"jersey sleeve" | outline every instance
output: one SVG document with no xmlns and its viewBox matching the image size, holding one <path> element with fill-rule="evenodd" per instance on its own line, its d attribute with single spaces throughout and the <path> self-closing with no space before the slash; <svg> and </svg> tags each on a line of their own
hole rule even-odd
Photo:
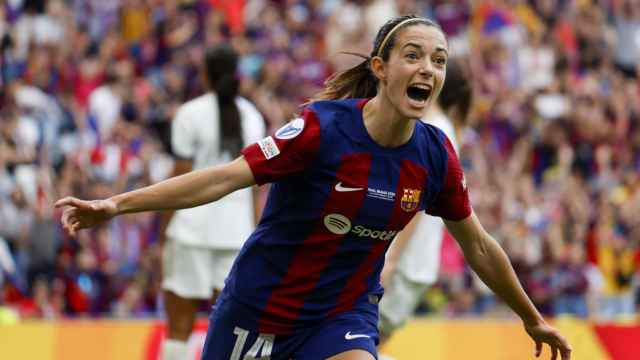
<svg viewBox="0 0 640 360">
<path fill-rule="evenodd" d="M 446 220 L 458 221 L 467 218 L 471 213 L 471 209 L 466 182 L 462 168 L 453 146 L 445 135 L 445 146 L 448 158 L 446 172 L 443 187 L 432 205 L 426 209 L 427 213 L 434 216 L 438 216 Z"/>
<path fill-rule="evenodd" d="M 176 113 L 171 124 L 171 148 L 174 156 L 183 159 L 191 159 L 195 156 L 196 150 L 196 142 L 192 133 L 192 127 L 190 124 L 189 117 L 185 108 L 181 107 Z"/>
<path fill-rule="evenodd" d="M 262 139 L 244 148 L 242 152 L 251 169 L 257 184 L 262 184 L 279 180 L 287 176 L 302 172 L 313 160 L 317 154 L 320 143 L 321 132 L 317 115 L 309 105 L 303 112 L 301 117 L 293 120 L 281 128 L 272 135 Z"/>
</svg>

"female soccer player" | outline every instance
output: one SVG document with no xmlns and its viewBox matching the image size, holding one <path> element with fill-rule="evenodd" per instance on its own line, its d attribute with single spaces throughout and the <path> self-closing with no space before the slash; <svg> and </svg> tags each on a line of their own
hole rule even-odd
<svg viewBox="0 0 640 360">
<path fill-rule="evenodd" d="M 385 251 L 396 234 L 421 210 L 443 218 L 449 230 L 461 245 L 470 264 L 481 277 L 521 318 L 539 353 L 543 343 L 550 344 L 554 360 L 559 350 L 563 359 L 569 359 L 571 348 L 565 339 L 545 322 L 521 288 L 506 256 L 494 239 L 483 229 L 470 207 L 462 170 L 451 144 L 439 129 L 416 120 L 422 117 L 436 98 L 444 81 L 448 50 L 447 42 L 441 29 L 428 19 L 412 16 L 404 16 L 389 21 L 378 32 L 370 58 L 329 80 L 325 91 L 295 119 L 274 134 L 242 150 L 243 155 L 229 164 L 195 171 L 154 185 L 103 200 L 85 201 L 70 197 L 57 201 L 57 206 L 66 206 L 62 220 L 64 227 L 72 233 L 124 213 L 192 207 L 217 200 L 234 191 L 254 184 L 273 183 L 261 221 L 242 249 L 234 264 L 212 316 L 203 354 L 205 360 L 272 359 L 297 359 L 368 360 L 376 358 L 378 302 L 383 292 L 379 282 Z"/>
<path fill-rule="evenodd" d="M 192 331 L 200 303 L 214 299 L 214 292 L 219 292 L 243 243 L 254 229 L 255 202 L 250 189 L 241 189 L 217 202 L 176 212 L 170 211 L 163 214 L 161 232 L 166 228 L 166 239 L 163 243 L 163 280 L 162 284 L 169 335 L 163 344 L 162 360 L 182 360 L 188 358 L 187 341 Z M 171 140 L 173 153 L 176 158 L 173 175 L 177 176 L 195 170 L 223 164 L 238 156 L 244 146 L 254 143 L 264 136 L 265 128 L 262 116 L 249 101 L 238 96 L 239 81 L 236 77 L 238 56 L 230 45 L 219 45 L 206 50 L 203 71 L 211 91 L 186 103 L 179 108 L 172 122 Z"/>
</svg>

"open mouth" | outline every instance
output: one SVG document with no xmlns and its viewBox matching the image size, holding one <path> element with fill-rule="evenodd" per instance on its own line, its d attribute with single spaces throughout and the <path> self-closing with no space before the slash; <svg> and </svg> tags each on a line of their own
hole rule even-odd
<svg viewBox="0 0 640 360">
<path fill-rule="evenodd" d="M 407 89 L 407 94 L 410 99 L 420 103 L 424 103 L 428 99 L 432 91 L 432 87 L 429 85 L 419 84 L 410 85 Z"/>
</svg>

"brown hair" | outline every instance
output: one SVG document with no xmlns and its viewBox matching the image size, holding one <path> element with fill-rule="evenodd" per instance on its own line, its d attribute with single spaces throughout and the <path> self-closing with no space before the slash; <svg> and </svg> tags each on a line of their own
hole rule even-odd
<svg viewBox="0 0 640 360">
<path fill-rule="evenodd" d="M 453 109 L 457 110 L 460 119 L 455 120 L 465 122 L 471 107 L 473 97 L 473 93 L 469 77 L 465 71 L 464 64 L 461 59 L 449 58 L 447 65 L 447 75 L 442 89 L 438 97 L 438 103 L 443 110 L 447 112 Z"/>
<path fill-rule="evenodd" d="M 435 27 L 442 31 L 440 27 L 434 22 L 425 18 L 414 15 L 406 15 L 397 17 L 385 23 L 379 30 L 374 41 L 373 49 L 370 56 L 355 53 L 345 52 L 342 53 L 358 56 L 366 59 L 359 64 L 349 69 L 334 74 L 325 81 L 325 86 L 324 90 L 315 96 L 312 100 L 331 100 L 353 98 L 370 98 L 376 96 L 378 80 L 370 69 L 368 64 L 373 56 L 380 56 L 384 61 L 388 61 L 391 50 L 394 46 L 397 35 L 397 31 L 406 27 L 418 24 Z"/>
</svg>

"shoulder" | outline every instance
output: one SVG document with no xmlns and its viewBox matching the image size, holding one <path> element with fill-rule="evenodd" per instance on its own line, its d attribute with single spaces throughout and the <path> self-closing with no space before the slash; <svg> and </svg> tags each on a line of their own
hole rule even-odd
<svg viewBox="0 0 640 360">
<path fill-rule="evenodd" d="M 358 105 L 359 99 L 346 99 L 344 100 L 325 100 L 315 101 L 305 106 L 305 111 L 317 119 L 317 120 L 323 128 L 329 126 L 342 119 L 350 117 L 359 116 L 361 111 Z"/>
<path fill-rule="evenodd" d="M 456 159 L 456 154 L 451 142 L 443 131 L 439 128 L 433 125 L 419 121 L 416 127 L 416 131 L 418 132 L 419 152 L 422 159 L 433 166 L 435 166 L 434 170 L 444 176 L 449 166 L 449 162 Z"/>
<path fill-rule="evenodd" d="M 196 114 L 204 112 L 211 112 L 215 113 L 215 109 L 217 106 L 215 95 L 211 93 L 207 93 L 186 102 L 179 107 L 176 113 L 176 117 L 183 115 L 190 115 L 196 113 Z"/>
<path fill-rule="evenodd" d="M 359 110 L 358 103 L 361 99 L 345 99 L 343 100 L 320 100 L 309 103 L 307 107 L 312 109 L 318 113 L 325 115 L 335 114 L 340 113 L 352 113 Z"/>
<path fill-rule="evenodd" d="M 190 108 L 206 106 L 211 106 L 213 102 L 214 103 L 217 104 L 217 99 L 216 95 L 210 92 L 209 92 L 192 99 L 192 100 L 187 101 L 184 105 L 183 103 L 183 107 Z"/>
<path fill-rule="evenodd" d="M 418 121 L 416 128 L 420 141 L 427 144 L 431 146 L 435 146 L 439 147 L 443 150 L 445 150 L 447 139 L 447 135 L 438 127 L 428 123 L 422 121 Z"/>
</svg>

